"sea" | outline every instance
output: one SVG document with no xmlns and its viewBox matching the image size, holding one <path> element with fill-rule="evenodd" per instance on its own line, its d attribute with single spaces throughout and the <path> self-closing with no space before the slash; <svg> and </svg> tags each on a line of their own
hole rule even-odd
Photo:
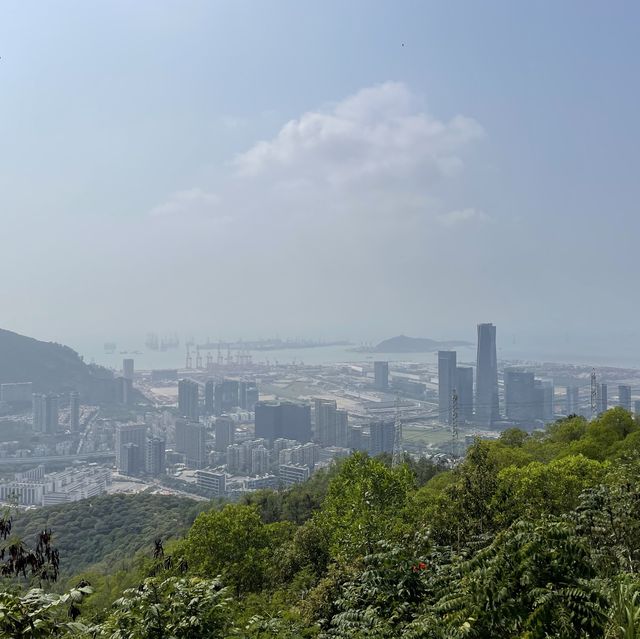
<svg viewBox="0 0 640 639">
<path fill-rule="evenodd" d="M 607 348 L 599 344 L 593 344 L 580 353 L 574 344 L 521 344 L 510 341 L 506 344 L 498 344 L 498 360 L 510 362 L 548 362 L 586 366 L 640 369 L 640 351 L 630 347 Z M 339 363 L 365 363 L 380 359 L 392 362 L 437 363 L 437 353 L 381 353 L 359 352 L 353 346 L 331 345 L 304 348 L 258 351 L 251 351 L 252 360 L 257 363 L 323 365 Z M 123 358 L 134 358 L 136 370 L 186 368 L 186 348 L 182 346 L 164 351 L 155 351 L 147 348 L 136 339 L 128 342 L 118 343 L 115 351 L 111 353 L 105 352 L 104 343 L 69 344 L 87 361 L 117 370 L 121 369 Z M 456 348 L 459 362 L 463 364 L 472 364 L 475 360 L 475 345 Z M 200 350 L 204 363 L 208 351 Z M 217 356 L 217 350 L 211 350 L 214 362 Z M 195 364 L 195 353 L 192 347 L 192 355 Z"/>
</svg>

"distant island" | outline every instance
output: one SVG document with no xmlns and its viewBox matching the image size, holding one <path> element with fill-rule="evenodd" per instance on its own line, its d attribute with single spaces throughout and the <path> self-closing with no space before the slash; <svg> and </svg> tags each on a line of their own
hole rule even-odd
<svg viewBox="0 0 640 639">
<path fill-rule="evenodd" d="M 428 338 L 417 338 L 401 335 L 387 339 L 372 347 L 368 346 L 363 346 L 351 349 L 356 352 L 385 353 L 418 353 L 431 352 L 459 347 L 472 346 L 470 342 L 458 340 L 454 341 L 439 341 Z"/>
</svg>

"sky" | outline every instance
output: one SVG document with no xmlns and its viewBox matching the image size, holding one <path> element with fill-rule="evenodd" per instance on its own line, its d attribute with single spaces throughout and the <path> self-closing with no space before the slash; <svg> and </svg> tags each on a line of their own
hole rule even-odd
<svg viewBox="0 0 640 639">
<path fill-rule="evenodd" d="M 640 4 L 633 2 L 394 1 L 212 1 L 0 2 L 0 327 L 71 345 L 173 331 L 224 339 L 282 336 L 373 341 L 401 333 L 432 338 L 473 339 L 477 322 L 493 321 L 501 332 L 534 344 L 573 339 L 576 349 L 640 346 L 637 248 L 640 243 L 638 152 L 640 148 Z"/>
</svg>

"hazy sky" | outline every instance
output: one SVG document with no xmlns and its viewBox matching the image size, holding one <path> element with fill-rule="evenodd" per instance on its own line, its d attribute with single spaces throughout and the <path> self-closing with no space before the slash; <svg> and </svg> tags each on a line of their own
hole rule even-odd
<svg viewBox="0 0 640 639">
<path fill-rule="evenodd" d="M 494 321 L 505 333 L 639 337 L 638 252 L 640 237 L 638 154 L 640 147 L 640 5 L 636 2 L 408 2 L 355 1 L 97 2 L 0 2 L 0 327 L 70 344 L 169 330 L 228 338 L 268 335 L 376 339 L 400 333 L 434 337 L 472 337 L 477 321 Z"/>
</svg>

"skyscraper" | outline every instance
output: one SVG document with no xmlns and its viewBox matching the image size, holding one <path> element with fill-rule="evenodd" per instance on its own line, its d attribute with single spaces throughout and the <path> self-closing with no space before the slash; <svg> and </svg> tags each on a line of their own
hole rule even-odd
<svg viewBox="0 0 640 639">
<path fill-rule="evenodd" d="M 146 455 L 145 466 L 147 474 L 156 477 L 166 473 L 166 468 L 165 440 L 157 437 L 154 437 L 146 441 Z"/>
<path fill-rule="evenodd" d="M 543 411 L 537 410 L 536 401 L 535 384 L 534 373 L 526 372 L 515 368 L 505 369 L 504 375 L 505 391 L 505 412 L 508 419 L 520 422 L 531 422 L 538 418 L 538 414 Z"/>
<path fill-rule="evenodd" d="M 473 368 L 469 367 L 458 367 L 456 369 L 456 388 L 458 396 L 458 411 L 459 419 L 463 422 L 471 422 L 473 419 Z"/>
<path fill-rule="evenodd" d="M 190 420 L 198 421 L 199 417 L 199 408 L 198 404 L 199 398 L 199 388 L 197 382 L 189 379 L 181 379 L 178 384 L 178 410 L 180 415 Z"/>
<path fill-rule="evenodd" d="M 239 382 L 236 380 L 224 380 L 215 385 L 214 397 L 215 401 L 215 415 L 218 416 L 226 412 L 230 411 L 239 406 Z"/>
<path fill-rule="evenodd" d="M 602 414 L 608 410 L 608 389 L 607 384 L 601 383 L 598 388 L 598 414 Z"/>
<path fill-rule="evenodd" d="M 206 415 L 214 415 L 214 390 L 215 384 L 213 380 L 210 379 L 205 382 L 204 401 L 204 410 Z"/>
<path fill-rule="evenodd" d="M 499 418 L 499 407 L 496 338 L 496 327 L 490 323 L 478 324 L 477 331 L 477 354 L 476 387 L 475 419 L 479 424 L 490 425 Z"/>
<path fill-rule="evenodd" d="M 129 474 L 136 474 L 144 469 L 145 465 L 145 444 L 147 428 L 146 424 L 120 424 L 116 427 L 115 436 L 116 465 L 120 473 Z M 130 444 L 134 447 L 128 446 Z"/>
<path fill-rule="evenodd" d="M 259 395 L 257 386 L 254 382 L 244 381 L 239 382 L 238 395 L 238 404 L 240 408 L 252 411 L 255 409 L 255 405 L 258 401 Z"/>
<path fill-rule="evenodd" d="M 224 415 L 217 418 L 215 422 L 215 450 L 221 452 L 225 452 L 228 446 L 234 444 L 235 422 L 228 416 Z"/>
<path fill-rule="evenodd" d="M 124 358 L 123 361 L 123 377 L 129 380 L 133 381 L 134 377 L 134 359 L 130 358 Z"/>
<path fill-rule="evenodd" d="M 69 421 L 69 428 L 71 432 L 78 432 L 80 429 L 80 408 L 79 393 L 76 391 L 72 391 L 69 396 L 69 410 L 70 414 Z"/>
<path fill-rule="evenodd" d="M 580 390 L 579 386 L 568 386 L 566 392 L 566 415 L 576 415 L 580 414 Z"/>
<path fill-rule="evenodd" d="M 315 440 L 323 446 L 335 445 L 336 433 L 336 416 L 337 404 L 335 400 L 329 400 L 317 397 L 314 401 L 315 427 Z"/>
<path fill-rule="evenodd" d="M 311 441 L 311 425 L 310 406 L 293 402 L 261 401 L 255 404 L 255 436 L 265 438 L 271 442 L 279 438 L 288 438 L 303 442 Z"/>
<path fill-rule="evenodd" d="M 43 426 L 42 431 L 51 434 L 57 432 L 59 421 L 59 410 L 58 395 L 50 393 L 43 397 L 43 404 L 41 416 Z"/>
<path fill-rule="evenodd" d="M 632 407 L 631 392 L 631 387 L 627 385 L 618 385 L 618 396 L 619 400 L 618 402 L 619 406 L 630 412 Z"/>
<path fill-rule="evenodd" d="M 389 387 L 389 370 L 387 361 L 374 361 L 374 384 L 376 389 L 383 391 L 387 390 Z"/>
<path fill-rule="evenodd" d="M 395 435 L 395 425 L 394 421 L 378 421 L 370 423 L 370 453 L 373 457 L 384 452 L 392 454 Z"/>
<path fill-rule="evenodd" d="M 438 351 L 438 386 L 439 408 L 439 421 L 442 423 L 451 424 L 452 416 L 452 403 L 453 391 L 456 390 L 456 370 L 457 366 L 456 361 L 457 356 L 455 351 Z"/>
</svg>

